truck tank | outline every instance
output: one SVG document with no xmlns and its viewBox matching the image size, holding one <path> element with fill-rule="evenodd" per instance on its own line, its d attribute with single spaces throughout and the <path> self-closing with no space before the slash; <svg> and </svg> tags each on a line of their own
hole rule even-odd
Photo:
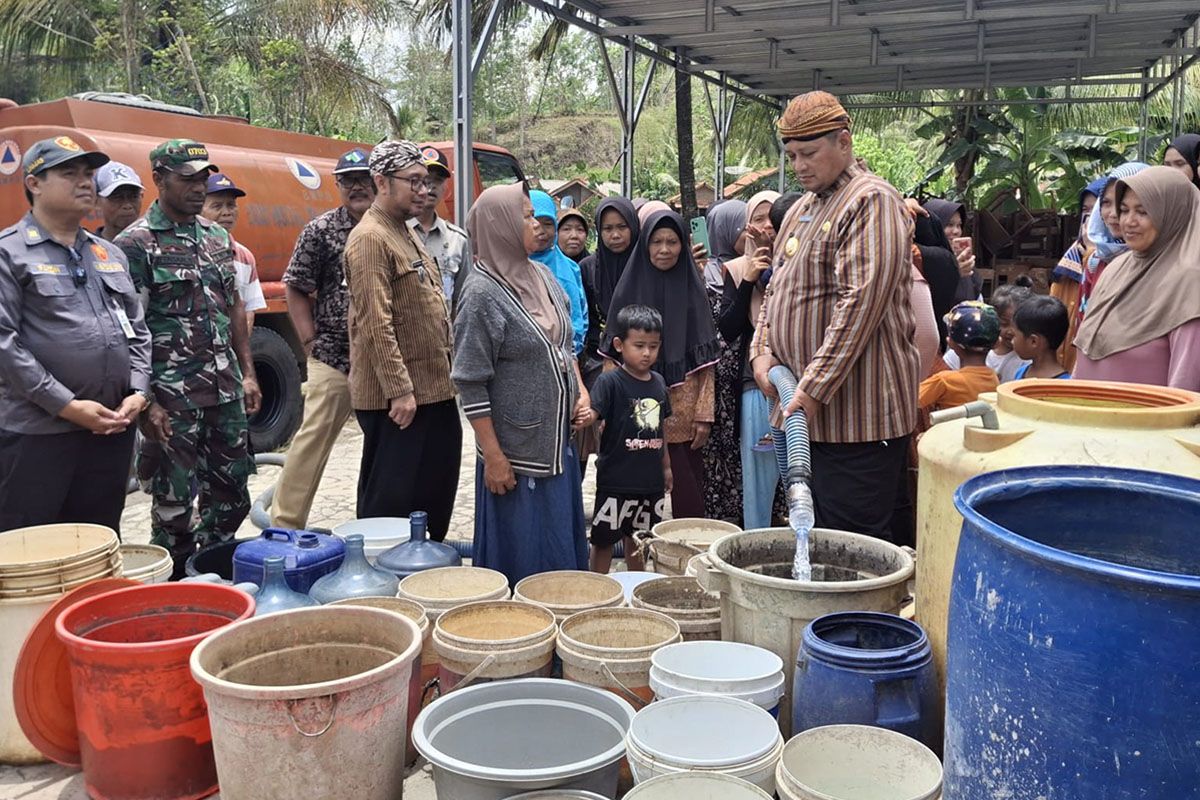
<svg viewBox="0 0 1200 800">
<path fill-rule="evenodd" d="M 255 451 L 268 452 L 287 444 L 302 418 L 301 386 L 304 363 L 302 348 L 287 315 L 285 288 L 281 280 L 301 228 L 313 218 L 341 202 L 331 173 L 339 155 L 356 146 L 369 151 L 367 144 L 253 126 L 242 118 L 203 115 L 190 109 L 128 95 L 90 93 L 48 102 L 23 106 L 0 98 L 0 229 L 15 223 L 28 208 L 22 189 L 20 162 L 28 146 L 44 138 L 66 135 L 136 169 L 146 188 L 145 206 L 156 198 L 148 156 L 154 146 L 169 138 L 192 138 L 207 145 L 213 162 L 248 193 L 239 203 L 240 217 L 234 236 L 254 253 L 268 307 L 257 313 L 252 341 L 255 363 L 263 393 L 263 409 L 249 422 Z M 476 144 L 475 193 L 487 185 L 525 180 L 517 160 L 503 148 Z M 438 208 L 443 217 L 453 220 L 452 188 Z M 425 145 L 441 150 L 453 164 L 453 142 L 438 142 Z M 93 231 L 102 224 L 97 210 L 83 224 Z"/>
</svg>

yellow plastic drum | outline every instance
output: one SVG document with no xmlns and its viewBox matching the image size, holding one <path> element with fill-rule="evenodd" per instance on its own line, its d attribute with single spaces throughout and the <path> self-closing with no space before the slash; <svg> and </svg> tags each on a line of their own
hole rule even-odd
<svg viewBox="0 0 1200 800">
<path fill-rule="evenodd" d="M 978 474 L 1010 467 L 1055 464 L 1081 464 L 1135 468 L 1200 478 L 1200 394 L 1157 386 L 1072 380 L 1028 380 L 1002 384 L 995 395 L 982 395 L 997 408 L 998 430 L 985 429 L 978 418 L 941 423 L 925 433 L 919 444 L 919 479 L 917 503 L 918 544 L 916 598 L 916 618 L 930 636 L 940 687 L 945 689 L 948 600 L 962 519 L 952 504 L 953 493 L 963 481 Z"/>
</svg>

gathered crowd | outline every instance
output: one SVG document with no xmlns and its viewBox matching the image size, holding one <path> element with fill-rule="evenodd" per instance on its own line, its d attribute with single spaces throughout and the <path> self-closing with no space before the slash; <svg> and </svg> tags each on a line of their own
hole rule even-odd
<svg viewBox="0 0 1200 800">
<path fill-rule="evenodd" d="M 1200 135 L 1179 136 L 1164 153 L 1162 166 L 1125 163 L 1086 186 L 1080 234 L 1053 272 L 1049 295 L 1036 294 L 1029 279 L 985 287 L 960 202 L 906 199 L 855 156 L 851 117 L 832 94 L 812 92 L 793 98 L 778 122 L 778 134 L 802 192 L 719 201 L 708 210 L 703 230 L 659 200 L 608 197 L 590 217 L 520 183 L 486 188 L 459 229 L 436 213 L 451 173 L 441 152 L 396 139 L 343 154 L 333 172 L 342 203 L 304 226 L 284 276 L 290 315 L 308 359 L 304 416 L 274 494 L 273 523 L 303 529 L 333 444 L 352 412 L 365 437 L 356 498 L 358 517 L 403 517 L 426 510 L 430 538 L 446 538 L 458 486 L 464 415 L 477 447 L 473 563 L 502 571 L 513 582 L 548 569 L 608 569 L 620 541 L 630 569 L 641 568 L 635 536 L 670 515 L 726 520 L 751 530 L 787 521 L 771 429 L 787 414 L 805 413 L 809 430 L 816 525 L 914 544 L 911 458 L 931 412 L 972 402 L 1004 382 L 1037 378 L 1132 382 L 1200 390 Z M 265 306 L 252 254 L 232 237 L 243 189 L 211 163 L 203 143 L 175 139 L 149 154 L 158 198 L 142 213 L 143 187 L 134 170 L 60 136 L 30 147 L 21 165 L 30 212 L 0 235 L 0 530 L 56 522 L 92 522 L 118 529 L 131 467 L 153 500 L 152 541 L 171 549 L 178 576 L 198 545 L 231 538 L 251 508 L 246 481 L 254 469 L 247 422 L 261 401 L 249 345 L 254 311 Z M 797 389 L 784 409 L 768 374 L 780 364 L 795 374 Z M 597 492 L 591 516 L 585 514 L 581 482 L 594 454 Z M 93 234 L 80 224 L 98 206 L 105 224 Z"/>
</svg>

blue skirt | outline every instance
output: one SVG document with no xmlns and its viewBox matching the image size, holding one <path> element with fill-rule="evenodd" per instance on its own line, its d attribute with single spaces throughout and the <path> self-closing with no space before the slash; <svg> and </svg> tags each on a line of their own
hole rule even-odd
<svg viewBox="0 0 1200 800">
<path fill-rule="evenodd" d="M 588 558 L 579 462 L 572 445 L 568 445 L 562 474 L 543 479 L 516 474 L 517 487 L 502 496 L 494 494 L 485 487 L 483 460 L 478 458 L 476 469 L 476 510 L 472 559 L 473 565 L 493 569 L 506 575 L 511 585 L 530 575 L 557 570 L 587 570 Z"/>
</svg>

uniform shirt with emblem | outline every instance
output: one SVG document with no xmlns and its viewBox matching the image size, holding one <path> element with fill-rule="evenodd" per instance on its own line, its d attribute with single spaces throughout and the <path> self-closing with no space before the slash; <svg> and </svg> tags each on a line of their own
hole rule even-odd
<svg viewBox="0 0 1200 800">
<path fill-rule="evenodd" d="M 25 434 L 56 434 L 83 430 L 56 415 L 73 399 L 87 399 L 115 410 L 129 393 L 150 388 L 150 335 L 144 322 L 141 303 L 127 270 L 125 257 L 117 247 L 80 228 L 71 249 L 55 242 L 29 212 L 16 224 L 0 232 L 0 430 Z"/>
<path fill-rule="evenodd" d="M 426 250 L 437 262 L 442 278 L 443 291 L 449 304 L 453 307 L 455 292 L 462 284 L 465 274 L 463 267 L 468 241 L 466 231 L 435 214 L 435 223 L 428 232 L 424 229 L 417 218 L 409 219 L 407 224 L 420 238 Z"/>
<path fill-rule="evenodd" d="M 146 304 L 146 322 L 152 337 L 153 389 L 157 402 L 170 411 L 201 409 L 242 399 L 242 375 L 233 346 L 231 314 L 238 298 L 231 238 L 222 227 L 199 216 L 189 224 L 178 224 L 168 218 L 155 200 L 146 213 L 114 240 L 128 258 L 130 273 Z"/>
<path fill-rule="evenodd" d="M 397 221 L 372 205 L 348 238 L 343 261 L 351 300 L 350 335 L 352 369 L 349 376 L 352 404 L 356 410 L 386 410 L 391 400 L 413 395 L 418 406 L 450 400 L 457 395 L 450 377 L 450 330 L 448 312 L 438 267 L 406 224 Z"/>
<path fill-rule="evenodd" d="M 285 284 L 305 294 L 316 295 L 312 313 L 315 332 L 311 357 L 346 374 L 350 372 L 350 349 L 348 329 L 349 296 L 343 270 L 343 255 L 348 237 L 356 222 L 343 205 L 312 219 L 302 230 L 296 242 L 292 256 L 282 279 Z"/>
</svg>

